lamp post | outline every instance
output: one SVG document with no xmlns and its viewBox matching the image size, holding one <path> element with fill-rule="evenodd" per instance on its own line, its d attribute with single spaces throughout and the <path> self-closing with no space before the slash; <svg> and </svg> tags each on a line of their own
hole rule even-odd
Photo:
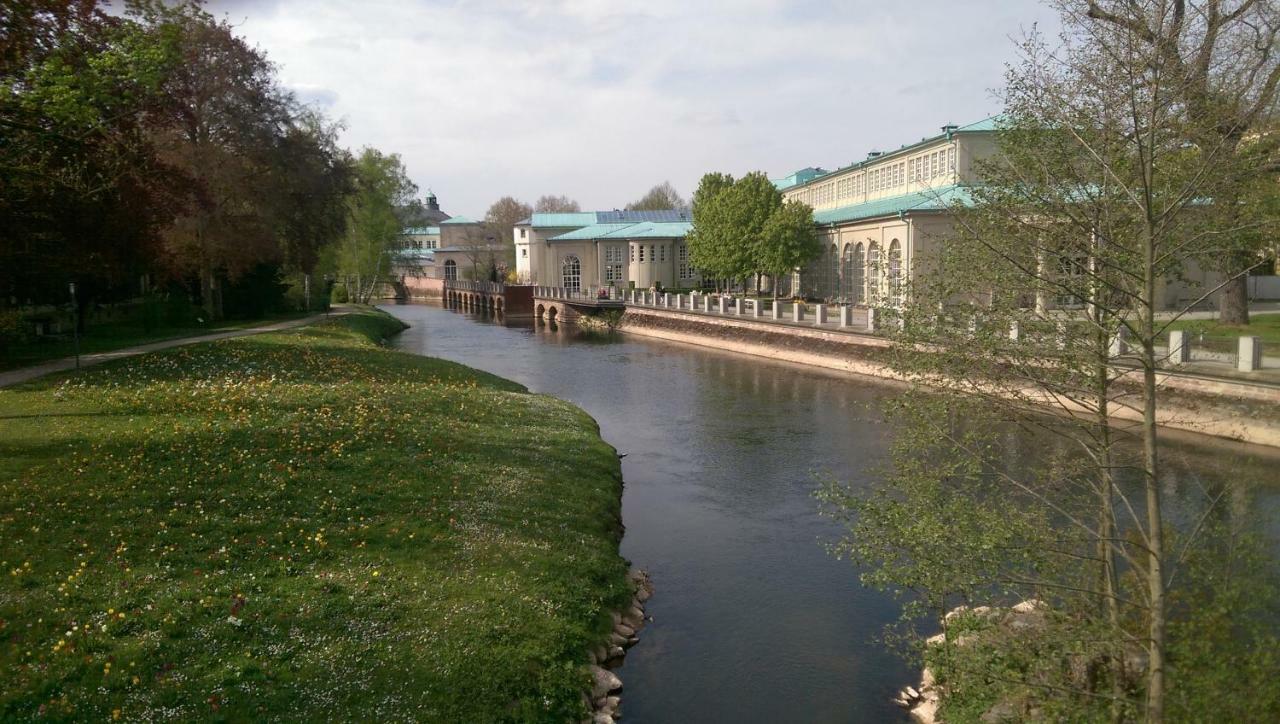
<svg viewBox="0 0 1280 724">
<path fill-rule="evenodd" d="M 73 334 L 75 357 L 75 369 L 80 370 L 80 350 L 78 330 L 79 313 L 76 295 L 76 284 L 74 281 L 69 283 L 69 288 L 73 312 Z"/>
</svg>

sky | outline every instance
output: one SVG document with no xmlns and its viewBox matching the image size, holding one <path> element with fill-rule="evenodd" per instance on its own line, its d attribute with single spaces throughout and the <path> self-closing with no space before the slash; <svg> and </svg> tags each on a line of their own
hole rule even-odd
<svg viewBox="0 0 1280 724">
<path fill-rule="evenodd" d="M 480 218 L 493 201 L 507 194 L 531 203 L 542 194 L 566 194 L 587 210 L 620 208 L 667 179 L 687 198 L 704 173 L 764 171 L 776 179 L 808 165 L 832 169 L 934 134 L 947 122 L 963 125 L 997 113 L 1005 64 L 1016 59 L 1018 41 L 1036 22 L 1046 31 L 1055 28 L 1053 12 L 1032 0 L 908 1 L 830 0 L 647 0 L 641 4 L 590 0 L 214 0 L 206 6 L 278 65 L 281 81 L 304 99 L 345 124 L 343 143 L 354 149 L 367 145 L 400 154 L 423 195 L 431 188 L 447 213 Z"/>
</svg>

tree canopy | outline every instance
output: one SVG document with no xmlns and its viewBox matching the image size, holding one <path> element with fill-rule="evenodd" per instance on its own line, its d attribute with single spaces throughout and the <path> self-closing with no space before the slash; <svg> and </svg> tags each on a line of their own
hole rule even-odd
<svg viewBox="0 0 1280 724">
<path fill-rule="evenodd" d="M 533 211 L 540 213 L 578 212 L 581 210 L 578 202 L 564 195 L 543 195 L 537 201 L 534 206 Z"/>
</svg>

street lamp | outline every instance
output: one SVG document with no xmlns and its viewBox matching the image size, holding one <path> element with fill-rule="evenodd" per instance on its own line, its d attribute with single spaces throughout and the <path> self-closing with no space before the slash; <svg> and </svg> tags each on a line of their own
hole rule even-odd
<svg viewBox="0 0 1280 724">
<path fill-rule="evenodd" d="M 76 284 L 74 281 L 69 283 L 69 288 L 73 310 L 73 333 L 75 356 L 75 369 L 80 370 L 80 350 L 78 330 L 78 323 L 79 317 L 78 306 L 76 298 Z"/>
</svg>

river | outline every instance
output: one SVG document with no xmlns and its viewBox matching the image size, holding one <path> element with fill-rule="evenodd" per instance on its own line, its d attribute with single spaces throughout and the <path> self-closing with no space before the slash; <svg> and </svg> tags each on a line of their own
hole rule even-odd
<svg viewBox="0 0 1280 724">
<path fill-rule="evenodd" d="M 651 574 L 657 591 L 645 611 L 654 618 L 617 672 L 625 684 L 622 710 L 626 722 L 903 722 L 907 717 L 889 701 L 899 688 L 919 676 L 875 639 L 900 610 L 893 597 L 860 586 L 856 568 L 829 555 L 822 545 L 840 536 L 840 527 L 818 515 L 813 493 L 819 474 L 832 474 L 855 488 L 869 485 L 884 458 L 887 429 L 880 419 L 876 403 L 900 388 L 879 381 L 860 380 L 765 359 L 635 337 L 585 333 L 570 325 L 502 324 L 428 304 L 383 307 L 413 326 L 391 342 L 398 349 L 461 362 L 575 403 L 598 420 L 603 437 L 621 452 L 624 479 L 622 555 Z M 1243 446 L 1229 446 L 1221 453 L 1254 474 L 1275 476 L 1276 455 Z M 1259 504 L 1280 509 L 1280 494 L 1273 489 Z"/>
</svg>

